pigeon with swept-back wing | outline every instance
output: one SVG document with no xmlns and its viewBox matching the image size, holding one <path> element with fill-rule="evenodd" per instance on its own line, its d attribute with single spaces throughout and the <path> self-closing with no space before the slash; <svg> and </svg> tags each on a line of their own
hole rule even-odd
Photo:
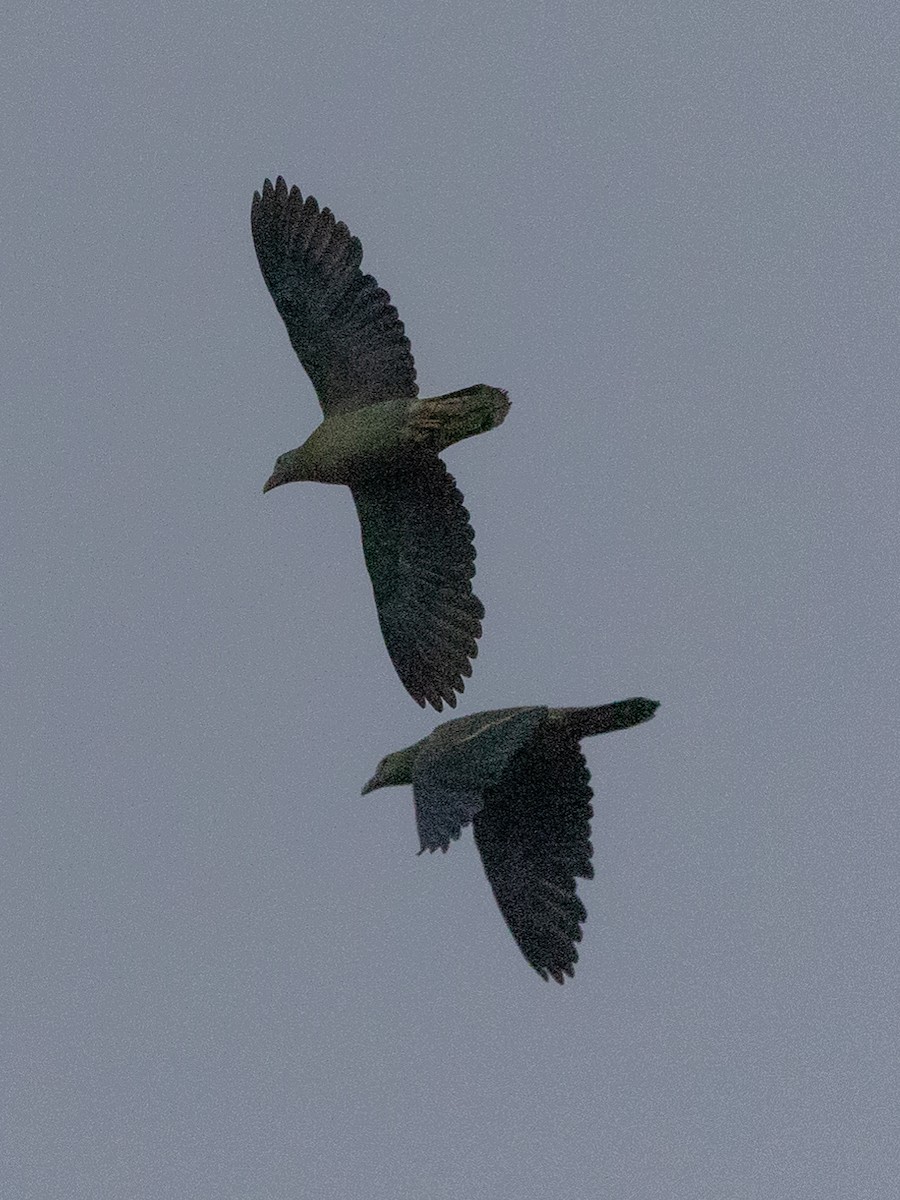
<svg viewBox="0 0 900 1200">
<path fill-rule="evenodd" d="M 636 698 L 597 707 L 555 709 L 544 707 L 516 708 L 484 712 L 444 722 L 420 742 L 384 757 L 362 794 L 384 786 L 412 784 L 421 851 L 446 850 L 470 821 L 488 878 L 501 911 L 525 958 L 544 979 L 572 976 L 586 910 L 576 891 L 576 877 L 592 878 L 590 830 L 592 792 L 589 773 L 579 743 L 582 738 L 629 727 L 650 719 L 659 705 L 657 701 Z"/>
</svg>

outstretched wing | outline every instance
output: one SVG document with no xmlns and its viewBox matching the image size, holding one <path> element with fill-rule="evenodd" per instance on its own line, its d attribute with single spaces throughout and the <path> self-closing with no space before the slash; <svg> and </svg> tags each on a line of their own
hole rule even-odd
<svg viewBox="0 0 900 1200">
<path fill-rule="evenodd" d="M 473 822 L 474 834 L 493 893 L 510 930 L 526 959 L 545 980 L 550 976 L 562 984 L 565 974 L 572 977 L 586 909 L 576 893 L 576 877 L 592 878 L 590 830 L 592 792 L 587 767 L 576 738 L 548 725 L 521 751 L 498 787 L 491 790 Z"/>
<path fill-rule="evenodd" d="M 440 712 L 443 701 L 455 707 L 455 692 L 464 690 L 463 676 L 471 675 L 470 659 L 475 658 L 484 609 L 471 587 L 475 559 L 474 536 L 461 495 L 442 461 L 433 455 L 408 461 L 395 471 L 357 480 L 351 487 L 360 522 L 365 559 L 372 583 L 380 625 L 390 657 L 404 686 L 421 706 L 427 702 Z"/>
<path fill-rule="evenodd" d="M 252 236 L 263 277 L 289 333 L 291 343 L 313 384 L 324 413 L 345 412 L 387 400 L 417 395 L 416 373 L 408 337 L 387 292 L 360 270 L 362 246 L 341 221 L 309 195 L 305 201 L 296 185 L 289 190 L 280 175 L 274 187 L 268 179 L 253 199 L 251 213 Z"/>
<path fill-rule="evenodd" d="M 416 760 L 412 778 L 416 818 L 421 850 L 447 850 L 451 841 L 459 838 L 461 831 L 482 808 L 487 790 L 499 782 L 518 752 L 546 720 L 548 709 L 541 707 L 489 711 L 447 722 L 426 739 Z"/>
</svg>

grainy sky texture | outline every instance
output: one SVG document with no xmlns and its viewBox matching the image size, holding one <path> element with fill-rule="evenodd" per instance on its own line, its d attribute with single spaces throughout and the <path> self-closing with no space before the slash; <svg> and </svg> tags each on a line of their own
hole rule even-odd
<svg viewBox="0 0 900 1200">
<path fill-rule="evenodd" d="M 4 576 L 0 863 L 3 1132 L 0 1193 L 16 1200 L 535 1200 L 549 1195 L 637 1200 L 883 1200 L 900 1174 L 898 1119 L 897 535 L 900 20 L 892 3 L 497 3 L 12 3 L 0 19 Z M 418 856 L 409 791 L 358 794 L 382 754 L 424 735 L 438 719 L 406 696 L 383 649 L 348 491 L 314 484 L 260 492 L 277 454 L 303 441 L 320 415 L 256 265 L 248 224 L 252 190 L 279 171 L 345 219 L 408 327 L 426 395 L 484 381 L 508 389 L 513 406 L 504 427 L 448 451 L 475 525 L 486 633 L 459 713 L 516 704 L 582 705 L 644 694 L 663 702 L 653 723 L 584 744 L 595 786 L 595 880 L 580 889 L 590 912 L 575 980 L 561 988 L 538 980 L 502 925 L 469 834 L 445 856 Z"/>
</svg>

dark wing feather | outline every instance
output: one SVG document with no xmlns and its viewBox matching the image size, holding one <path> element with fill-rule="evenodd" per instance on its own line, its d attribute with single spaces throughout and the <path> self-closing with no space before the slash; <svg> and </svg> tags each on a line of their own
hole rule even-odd
<svg viewBox="0 0 900 1200">
<path fill-rule="evenodd" d="M 517 757 L 499 786 L 491 790 L 473 822 L 474 834 L 493 893 L 510 930 L 526 959 L 545 980 L 549 975 L 562 984 L 565 975 L 573 976 L 578 955 L 575 944 L 581 940 L 581 924 L 586 918 L 586 909 L 576 893 L 576 877 L 592 878 L 590 830 L 592 792 L 587 767 L 577 740 L 560 729 L 544 728 Z"/>
<path fill-rule="evenodd" d="M 427 701 L 440 712 L 443 700 L 455 707 L 455 692 L 464 690 L 463 676 L 471 675 L 470 659 L 475 657 L 484 609 L 471 587 L 475 559 L 474 536 L 460 493 L 441 459 L 431 456 L 413 460 L 393 472 L 355 481 L 351 488 L 360 521 L 365 559 L 372 582 L 380 625 L 390 657 L 404 686 L 421 706 Z"/>
<path fill-rule="evenodd" d="M 320 209 L 313 196 L 304 200 L 298 188 L 289 188 L 280 176 L 274 186 L 266 179 L 261 193 L 255 192 L 251 212 L 252 235 L 263 277 L 289 333 L 291 343 L 314 386 L 324 413 L 345 412 L 391 399 L 417 396 L 416 373 L 408 337 L 387 292 L 361 271 L 362 245 L 327 208 Z"/>
<path fill-rule="evenodd" d="M 426 739 L 415 762 L 412 779 L 417 827 L 422 851 L 446 850 L 482 807 L 486 791 L 500 781 L 515 756 L 547 718 L 547 708 L 536 707 L 501 710 L 475 714 L 447 722 Z"/>
</svg>

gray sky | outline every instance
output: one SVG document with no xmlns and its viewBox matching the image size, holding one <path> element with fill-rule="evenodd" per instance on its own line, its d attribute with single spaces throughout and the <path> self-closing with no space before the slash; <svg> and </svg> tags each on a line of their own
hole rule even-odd
<svg viewBox="0 0 900 1200">
<path fill-rule="evenodd" d="M 897 453 L 899 24 L 893 4 L 574 4 L 33 4 L 12 2 L 2 16 L 2 315 L 4 643 L 0 961 L 6 1105 L 0 1191 L 16 1199 L 516 1200 L 607 1195 L 622 1200 L 883 1200 L 900 1174 L 897 1140 Z M 304 440 L 320 414 L 258 271 L 248 228 L 252 191 L 280 171 L 347 221 L 408 326 L 425 395 L 482 381 L 508 389 L 514 407 L 502 428 L 447 452 L 475 524 L 486 632 L 459 713 L 530 702 L 571 705 L 645 694 L 663 702 L 652 724 L 584 744 L 595 786 L 595 879 L 580 889 L 590 913 L 575 981 L 544 985 L 522 959 L 497 912 L 469 833 L 447 856 L 418 856 L 409 789 L 358 795 L 380 756 L 434 727 L 398 684 L 380 638 L 349 492 L 310 484 L 260 493 L 277 454 Z"/>
</svg>

